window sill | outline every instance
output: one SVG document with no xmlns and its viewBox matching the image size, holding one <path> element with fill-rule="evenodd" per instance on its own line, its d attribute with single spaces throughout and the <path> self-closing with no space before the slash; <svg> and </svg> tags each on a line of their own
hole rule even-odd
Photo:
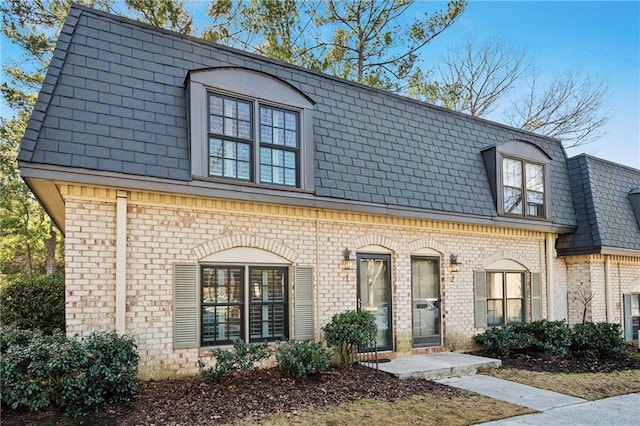
<svg viewBox="0 0 640 426">
<path fill-rule="evenodd" d="M 250 189 L 254 189 L 262 191 L 276 191 L 280 192 L 282 191 L 294 193 L 308 194 L 312 194 L 315 192 L 311 190 L 305 190 L 297 187 L 293 187 L 282 185 L 271 185 L 252 183 L 251 182 L 237 181 L 226 179 L 213 178 L 204 176 L 192 176 L 193 181 L 197 181 L 210 183 L 222 186 L 242 187 Z"/>
</svg>

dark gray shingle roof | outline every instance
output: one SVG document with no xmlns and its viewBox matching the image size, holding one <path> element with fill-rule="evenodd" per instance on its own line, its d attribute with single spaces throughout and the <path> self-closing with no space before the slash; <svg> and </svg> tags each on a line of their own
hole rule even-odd
<svg viewBox="0 0 640 426">
<path fill-rule="evenodd" d="M 614 163 L 583 154 L 568 160 L 570 177 L 578 224 L 576 233 L 561 236 L 558 242 L 558 250 L 560 254 L 600 253 L 603 248 L 640 251 L 640 229 L 628 197 L 629 192 L 640 185 L 640 170 Z"/>
<path fill-rule="evenodd" d="M 142 24 L 80 6 L 74 5 L 65 24 L 19 154 L 20 161 L 185 181 L 191 181 L 184 81 L 189 70 L 223 66 L 240 66 L 268 73 L 286 81 L 315 101 L 314 127 L 316 196 L 494 218 L 497 213 L 481 154 L 482 149 L 514 139 L 525 140 L 538 146 L 552 158 L 551 179 L 552 223 L 562 226 L 575 226 L 565 153 L 559 141 L 447 110 L 290 65 Z"/>
</svg>

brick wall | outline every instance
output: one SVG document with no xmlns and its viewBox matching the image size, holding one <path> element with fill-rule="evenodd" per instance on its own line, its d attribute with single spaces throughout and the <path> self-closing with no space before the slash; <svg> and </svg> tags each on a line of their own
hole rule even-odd
<svg viewBox="0 0 640 426">
<path fill-rule="evenodd" d="M 314 267 L 316 290 L 316 337 L 321 338 L 320 328 L 336 313 L 356 308 L 356 269 L 344 271 L 341 266 L 342 252 L 347 247 L 355 253 L 363 247 L 378 247 L 378 251 L 390 253 L 392 258 L 393 320 L 396 350 L 406 353 L 411 349 L 412 312 L 411 305 L 411 253 L 426 247 L 441 253 L 441 284 L 444 333 L 471 345 L 473 334 L 482 331 L 474 327 L 473 273 L 500 259 L 513 259 L 533 272 L 544 272 L 544 234 L 473 226 L 295 209 L 286 210 L 291 214 L 284 214 L 275 207 L 230 202 L 218 204 L 190 202 L 175 205 L 159 196 L 145 197 L 137 195 L 129 198 L 127 213 L 127 264 L 126 331 L 135 337 L 141 358 L 140 373 L 142 377 L 156 377 L 195 373 L 197 361 L 204 351 L 193 349 L 174 350 L 172 346 L 172 265 L 177 262 L 194 262 L 216 250 L 244 244 L 287 254 L 294 264 Z M 66 242 L 67 322 L 69 334 L 113 329 L 115 306 L 115 201 L 68 194 L 65 198 L 67 229 Z M 462 264 L 458 273 L 451 274 L 447 260 L 453 252 Z"/>
</svg>

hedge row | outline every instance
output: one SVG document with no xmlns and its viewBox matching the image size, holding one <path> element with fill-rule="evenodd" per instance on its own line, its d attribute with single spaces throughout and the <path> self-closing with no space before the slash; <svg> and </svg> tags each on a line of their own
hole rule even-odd
<svg viewBox="0 0 640 426">
<path fill-rule="evenodd" d="M 552 321 L 542 320 L 529 323 L 512 324 L 499 328 L 495 327 L 475 336 L 475 341 L 499 357 L 504 357 L 515 353 L 538 354 L 544 353 L 562 357 L 570 355 L 578 357 L 603 359 L 619 357 L 624 355 L 625 344 L 620 325 L 613 323 L 591 323 L 577 324 L 572 327 L 568 326 L 564 321 Z"/>
</svg>

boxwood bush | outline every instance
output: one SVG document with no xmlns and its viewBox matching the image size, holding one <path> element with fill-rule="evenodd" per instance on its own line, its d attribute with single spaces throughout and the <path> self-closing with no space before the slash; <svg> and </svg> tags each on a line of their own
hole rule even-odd
<svg viewBox="0 0 640 426">
<path fill-rule="evenodd" d="M 334 347 L 339 353 L 342 366 L 349 369 L 357 361 L 357 353 L 358 347 L 369 347 L 374 345 L 376 340 L 377 327 L 374 316 L 371 312 L 365 311 L 353 311 L 353 310 L 333 315 L 332 319 L 323 329 L 327 343 L 330 347 Z"/>
<path fill-rule="evenodd" d="M 138 358 L 135 343 L 131 337 L 121 336 L 114 333 L 96 332 L 84 337 L 67 338 L 61 333 L 46 335 L 35 332 L 27 332 L 14 328 L 3 328 L 0 364 L 1 387 L 0 402 L 13 408 L 37 411 L 53 406 L 63 408 L 68 415 L 76 416 L 88 411 L 98 411 L 104 403 L 113 403 L 129 400 L 136 389 Z"/>
<path fill-rule="evenodd" d="M 323 347 L 320 343 L 315 343 L 308 341 L 301 341 L 299 342 L 289 342 L 280 344 L 276 350 L 276 360 L 280 369 L 281 369 L 288 375 L 297 378 L 302 378 L 328 369 L 332 354 L 328 349 Z"/>
<path fill-rule="evenodd" d="M 604 359 L 621 357 L 625 355 L 625 343 L 622 334 L 622 330 L 619 324 L 615 323 L 589 323 L 576 324 L 573 329 L 573 334 L 571 344 L 571 350 L 574 355 L 579 357 Z"/>
<path fill-rule="evenodd" d="M 59 273 L 31 278 L 19 278 L 4 285 L 0 290 L 0 317 L 3 325 L 12 325 L 20 329 L 33 330 L 40 330 L 46 334 L 50 334 L 57 330 L 64 330 L 65 325 L 64 318 L 64 276 Z"/>
</svg>

